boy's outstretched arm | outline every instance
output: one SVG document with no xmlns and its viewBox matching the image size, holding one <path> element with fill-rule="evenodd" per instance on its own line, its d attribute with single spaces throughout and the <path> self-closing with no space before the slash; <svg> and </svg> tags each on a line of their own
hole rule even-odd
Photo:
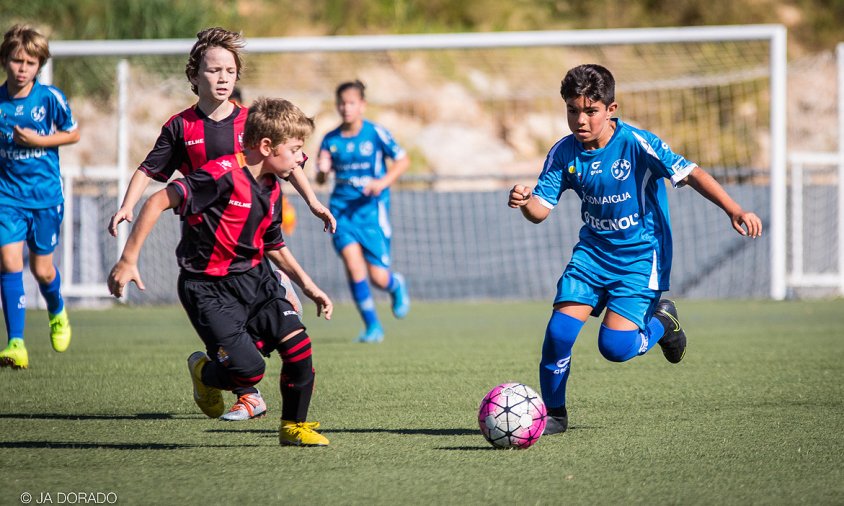
<svg viewBox="0 0 844 506">
<path fill-rule="evenodd" d="M 762 235 L 762 221 L 755 213 L 743 210 L 740 205 L 733 200 L 719 183 L 711 175 L 696 166 L 684 181 L 699 193 L 725 211 L 730 218 L 733 228 L 741 235 L 755 238 Z"/>
<path fill-rule="evenodd" d="M 520 208 L 523 215 L 530 221 L 534 223 L 541 223 L 550 213 L 551 209 L 545 206 L 536 198 L 532 194 L 532 189 L 526 186 L 517 184 L 510 191 L 509 195 L 508 206 L 512 208 Z"/>
<path fill-rule="evenodd" d="M 109 233 L 113 236 L 117 238 L 118 226 L 122 221 L 132 222 L 134 217 L 133 212 L 134 207 L 140 199 L 150 182 L 150 177 L 145 174 L 142 170 L 136 170 L 132 177 L 128 186 L 121 206 L 111 219 L 108 226 Z"/>
<path fill-rule="evenodd" d="M 14 126 L 13 137 L 14 142 L 20 145 L 32 147 L 56 147 L 76 143 L 80 138 L 80 133 L 78 128 L 71 131 L 59 131 L 50 135 L 39 135 L 38 132 L 32 129 Z"/>
<path fill-rule="evenodd" d="M 363 194 L 369 196 L 379 196 L 384 190 L 392 185 L 410 166 L 410 157 L 406 154 L 405 156 L 392 162 L 389 167 L 386 174 L 381 179 L 373 179 L 364 189 Z"/>
<path fill-rule="evenodd" d="M 115 264 L 110 273 L 107 282 L 111 294 L 118 298 L 122 296 L 124 287 L 133 280 L 141 291 L 145 289 L 138 269 L 137 263 L 142 245 L 164 210 L 176 207 L 182 201 L 176 190 L 168 187 L 155 193 L 146 201 L 130 234 L 119 261 Z"/>
<path fill-rule="evenodd" d="M 329 151 L 323 149 L 320 151 L 317 162 L 316 180 L 317 184 L 321 185 L 327 182 L 329 172 L 331 171 L 332 165 L 332 160 Z"/>
<path fill-rule="evenodd" d="M 313 214 L 319 218 L 324 222 L 324 230 L 333 233 L 336 231 L 336 220 L 329 210 L 319 201 L 314 192 L 302 167 L 298 166 L 292 172 L 289 181 L 297 191 L 305 200 Z"/>
<path fill-rule="evenodd" d="M 323 316 L 326 320 L 330 320 L 333 310 L 333 304 L 329 297 L 321 290 L 304 270 L 287 247 L 283 247 L 278 250 L 271 250 L 266 252 L 266 256 L 292 280 L 296 284 L 300 287 L 305 295 L 315 302 L 317 309 L 317 316 Z"/>
</svg>

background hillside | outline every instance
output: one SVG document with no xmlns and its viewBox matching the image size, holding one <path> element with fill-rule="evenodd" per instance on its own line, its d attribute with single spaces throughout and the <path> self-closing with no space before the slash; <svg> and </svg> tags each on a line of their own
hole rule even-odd
<svg viewBox="0 0 844 506">
<path fill-rule="evenodd" d="M 402 33 L 652 27 L 763 23 L 783 23 L 789 28 L 792 55 L 829 49 L 842 39 L 841 21 L 844 17 L 844 0 L 595 0 L 588 2 L 568 0 L 459 0 L 314 0 L 306 2 L 294 0 L 49 0 L 0 0 L 0 12 L 5 25 L 20 20 L 37 22 L 50 32 L 53 39 L 181 38 L 194 36 L 199 27 L 214 25 L 241 27 L 247 37 L 298 35 L 344 35 L 368 33 Z"/>
<path fill-rule="evenodd" d="M 674 49 L 644 65 L 660 71 L 642 72 L 642 56 L 616 50 L 587 54 L 580 50 L 478 53 L 422 55 L 418 53 L 359 55 L 248 55 L 242 86 L 246 103 L 260 95 L 282 95 L 296 102 L 317 119 L 317 133 L 306 148 L 313 153 L 322 134 L 337 125 L 332 92 L 339 81 L 357 77 L 369 84 L 370 118 L 385 124 L 411 153 L 411 174 L 466 177 L 487 174 L 534 174 L 550 145 L 567 132 L 559 108 L 558 83 L 566 68 L 584 61 L 598 61 L 612 68 L 620 84 L 621 117 L 664 135 L 674 148 L 710 169 L 742 168 L 746 176 L 768 166 L 768 129 L 756 119 L 767 117 L 769 96 L 751 80 L 743 91 L 710 86 L 659 99 L 660 107 L 652 107 L 654 92 L 663 85 L 652 81 L 677 82 L 692 76 L 705 83 L 707 73 L 718 72 L 717 80 L 728 84 L 731 70 L 741 74 L 737 61 L 747 57 L 747 47 L 704 47 L 687 58 L 691 64 L 708 57 L 713 61 L 691 69 Z M 789 28 L 789 90 L 813 89 L 813 94 L 791 92 L 789 99 L 789 148 L 793 150 L 831 150 L 836 146 L 835 100 L 820 100 L 816 97 L 836 97 L 833 49 L 844 37 L 837 20 L 844 19 L 844 0 L 648 0 L 575 2 L 564 0 L 467 0 L 460 2 L 441 0 L 314 0 L 306 3 L 289 0 L 26 0 L 0 0 L 0 17 L 7 26 L 16 21 L 33 22 L 54 40 L 193 38 L 201 28 L 217 25 L 240 31 L 247 37 L 511 31 L 780 23 Z M 64 59 L 56 63 L 54 80 L 72 99 L 75 114 L 88 133 L 80 143 L 62 150 L 65 166 L 108 165 L 102 146 L 114 146 L 114 60 Z M 147 78 L 132 80 L 132 163 L 143 159 L 167 117 L 195 101 L 184 82 L 184 56 L 132 60 L 134 72 Z M 478 180 L 465 182 L 478 189 Z"/>
</svg>

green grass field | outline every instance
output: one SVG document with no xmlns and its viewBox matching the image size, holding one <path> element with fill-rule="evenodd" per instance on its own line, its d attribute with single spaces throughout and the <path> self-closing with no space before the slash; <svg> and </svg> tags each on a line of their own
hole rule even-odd
<svg viewBox="0 0 844 506">
<path fill-rule="evenodd" d="M 226 423 L 205 418 L 194 405 L 185 358 L 200 345 L 180 308 L 119 308 L 103 311 L 73 311 L 74 339 L 64 355 L 51 351 L 44 312 L 31 311 L 28 322 L 29 371 L 0 370 L 0 504 L 18 504 L 24 491 L 36 502 L 75 492 L 116 494 L 119 504 L 771 504 L 843 504 L 844 493 L 844 300 L 809 302 L 679 302 L 680 315 L 690 339 L 686 359 L 676 366 L 665 361 L 658 349 L 622 365 L 602 359 L 596 346 L 597 320 L 589 321 L 576 344 L 569 387 L 570 431 L 562 435 L 544 437 L 530 450 L 495 450 L 480 436 L 475 415 L 481 398 L 494 384 L 517 380 L 538 389 L 537 364 L 549 308 L 547 303 L 416 303 L 408 319 L 400 322 L 384 317 L 387 339 L 382 345 L 352 344 L 359 322 L 351 306 L 341 306 L 330 323 L 307 317 L 314 344 L 317 384 L 309 419 L 319 421 L 331 444 L 328 448 L 279 447 L 276 434 L 280 410 L 277 380 L 280 358 L 272 357 L 262 387 L 271 415 L 250 422 Z"/>
</svg>

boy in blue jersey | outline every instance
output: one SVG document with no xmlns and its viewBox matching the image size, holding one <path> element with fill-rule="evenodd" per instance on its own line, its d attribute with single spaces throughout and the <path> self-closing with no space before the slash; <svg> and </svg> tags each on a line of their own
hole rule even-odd
<svg viewBox="0 0 844 506">
<path fill-rule="evenodd" d="M 53 252 L 57 245 L 64 208 L 58 152 L 59 146 L 75 143 L 79 138 L 78 126 L 63 93 L 57 88 L 39 83 L 35 77 L 50 56 L 47 39 L 29 26 L 15 25 L 5 33 L 0 50 L 0 60 L 6 73 L 6 81 L 0 89 L 0 289 L 8 339 L 8 346 L 0 352 L 0 367 L 27 368 L 29 361 L 23 338 L 26 304 L 23 281 L 24 241 L 28 245 L 30 268 L 47 303 L 52 345 L 55 351 L 62 352 L 69 347 L 71 331 L 61 292 L 61 276 L 53 261 Z"/>
<path fill-rule="evenodd" d="M 726 212 L 734 229 L 741 235 L 756 238 L 762 234 L 762 222 L 754 213 L 743 210 L 714 179 L 694 163 L 675 153 L 653 133 L 633 127 L 611 116 L 617 109 L 614 78 L 607 68 L 592 64 L 572 68 L 562 80 L 561 93 L 566 105 L 568 125 L 573 133 L 558 141 L 551 149 L 534 189 L 516 184 L 510 192 L 508 206 L 519 209 L 530 222 L 539 223 L 545 219 L 567 189 L 573 190 L 582 201 L 581 213 L 584 223 L 569 263 L 559 280 L 551 318 L 547 326 L 539 371 L 542 396 L 550 413 L 544 434 L 560 433 L 567 429 L 566 386 L 571 364 L 571 351 L 576 338 L 589 315 L 597 316 L 607 308 L 597 339 L 600 353 L 610 361 L 622 362 L 644 354 L 658 342 L 668 362 L 679 363 L 685 354 L 686 336 L 680 325 L 674 303 L 659 296 L 668 289 L 672 254 L 670 222 L 663 177 L 676 187 L 689 185 Z"/>
<path fill-rule="evenodd" d="M 410 162 L 406 153 L 383 127 L 364 119 L 365 105 L 364 84 L 358 80 L 340 84 L 336 91 L 336 104 L 343 124 L 327 134 L 322 141 L 318 163 L 317 183 L 323 184 L 331 170 L 335 171 L 335 184 L 330 200 L 330 210 L 337 220 L 337 228 L 332 243 L 343 261 L 353 298 L 366 327 L 356 340 L 365 343 L 377 343 L 383 341 L 384 333 L 377 315 L 367 278 L 378 288 L 389 292 L 392 300 L 392 310 L 395 317 L 404 318 L 409 311 L 410 303 L 405 280 L 401 274 L 391 270 L 390 240 L 391 230 L 389 219 L 390 193 L 389 188 L 408 167 Z M 388 168 L 386 158 L 392 159 L 393 163 Z"/>
</svg>

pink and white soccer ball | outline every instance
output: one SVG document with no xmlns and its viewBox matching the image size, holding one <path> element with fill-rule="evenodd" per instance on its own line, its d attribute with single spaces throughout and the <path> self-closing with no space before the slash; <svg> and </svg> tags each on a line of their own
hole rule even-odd
<svg viewBox="0 0 844 506">
<path fill-rule="evenodd" d="M 483 399 L 479 409 L 478 420 L 481 431 L 486 440 L 494 446 L 501 448 L 527 448 L 535 444 L 541 436 L 546 425 L 547 412 L 544 403 L 539 395 L 529 387 L 520 383 L 504 383 L 493 388 Z"/>
</svg>

